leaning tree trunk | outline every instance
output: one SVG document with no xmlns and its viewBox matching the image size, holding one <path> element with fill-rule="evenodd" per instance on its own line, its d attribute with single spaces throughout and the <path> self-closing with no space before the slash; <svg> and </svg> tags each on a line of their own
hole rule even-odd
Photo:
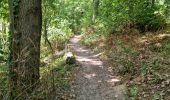
<svg viewBox="0 0 170 100">
<path fill-rule="evenodd" d="M 95 23 L 96 18 L 98 13 L 99 1 L 100 0 L 93 0 L 93 10 L 92 23 Z"/>
<path fill-rule="evenodd" d="M 155 6 L 155 0 L 152 0 L 151 2 L 152 6 L 151 4 L 152 8 Z"/>
<path fill-rule="evenodd" d="M 11 39 L 10 49 L 11 53 L 10 53 L 9 78 L 10 98 L 12 100 L 17 99 L 25 100 L 23 99 L 28 99 L 30 95 L 34 88 L 38 85 L 39 81 L 39 75 L 40 55 L 40 45 L 41 33 L 42 19 L 41 4 L 41 0 L 9 0 L 10 12 L 10 19 L 11 23 L 10 28 L 10 37 L 11 35 L 10 41 Z"/>
<path fill-rule="evenodd" d="M 49 41 L 48 36 L 48 29 L 47 31 L 48 27 L 48 20 L 47 16 L 48 12 L 47 14 L 47 8 L 45 4 L 44 7 L 44 22 L 43 26 L 44 30 L 44 34 L 45 46 L 48 42 L 48 44 L 52 52 L 52 55 L 54 53 L 51 42 Z"/>
<path fill-rule="evenodd" d="M 54 51 L 52 47 L 52 45 L 48 38 L 48 33 L 47 26 L 48 28 L 47 23 L 48 21 L 46 17 L 44 20 L 44 33 L 45 45 L 48 43 L 49 46 L 53 55 Z"/>
</svg>

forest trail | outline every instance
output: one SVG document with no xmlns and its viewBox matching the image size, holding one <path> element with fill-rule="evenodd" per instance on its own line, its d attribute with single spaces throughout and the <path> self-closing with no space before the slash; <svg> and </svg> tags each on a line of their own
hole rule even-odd
<svg viewBox="0 0 170 100">
<path fill-rule="evenodd" d="M 85 47 L 80 45 L 81 35 L 76 35 L 78 36 L 74 36 L 70 41 L 70 45 L 73 51 L 76 55 L 77 62 L 81 64 L 75 74 L 75 78 L 71 88 L 72 88 L 73 92 L 75 96 L 75 100 L 125 100 L 126 98 L 126 89 L 125 85 L 116 85 L 117 82 L 120 82 L 119 78 L 115 76 L 114 75 L 111 71 L 108 70 L 111 69 L 107 66 L 104 65 L 106 65 L 99 57 L 100 54 L 96 54 L 89 49 Z"/>
</svg>

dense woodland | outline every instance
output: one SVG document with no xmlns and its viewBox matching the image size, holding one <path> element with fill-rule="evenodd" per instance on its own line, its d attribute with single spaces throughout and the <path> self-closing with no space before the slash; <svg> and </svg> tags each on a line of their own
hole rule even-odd
<svg viewBox="0 0 170 100">
<path fill-rule="evenodd" d="M 101 53 L 100 59 L 106 61 L 108 65 L 112 67 L 112 72 L 121 78 L 121 82 L 117 84 L 124 84 L 127 88 L 127 100 L 170 100 L 170 22 L 170 0 L 1 0 L 0 3 L 0 98 L 3 100 L 75 100 L 70 90 L 70 83 L 74 77 L 75 69 L 81 65 L 77 64 L 69 64 L 65 63 L 65 58 L 63 57 L 67 50 L 65 50 L 70 39 L 76 35 L 80 35 L 82 36 L 80 44 L 85 46 L 97 53 Z M 76 53 L 75 55 L 74 54 L 76 60 Z"/>
</svg>

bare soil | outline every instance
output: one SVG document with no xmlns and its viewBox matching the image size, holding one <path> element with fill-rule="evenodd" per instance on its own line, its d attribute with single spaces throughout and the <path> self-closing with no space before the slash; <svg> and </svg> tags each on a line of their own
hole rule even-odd
<svg viewBox="0 0 170 100">
<path fill-rule="evenodd" d="M 99 58 L 100 54 L 101 53 L 97 54 L 92 51 L 84 46 L 80 45 L 81 35 L 76 35 L 78 36 L 74 36 L 70 41 L 70 44 L 69 44 L 76 56 L 76 58 L 77 62 L 81 65 L 79 67 L 75 73 L 71 89 L 75 98 L 73 99 L 78 100 L 126 100 L 126 94 L 127 88 L 126 90 L 126 85 L 121 84 L 117 84 L 117 83 L 121 83 L 121 81 L 119 77 L 114 74 L 109 66 L 107 66 L 107 64 Z"/>
</svg>

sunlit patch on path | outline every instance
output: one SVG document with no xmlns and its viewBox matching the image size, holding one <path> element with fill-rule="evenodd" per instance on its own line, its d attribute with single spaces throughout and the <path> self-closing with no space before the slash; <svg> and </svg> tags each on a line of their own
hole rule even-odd
<svg viewBox="0 0 170 100">
<path fill-rule="evenodd" d="M 76 58 L 77 60 L 81 65 L 75 76 L 75 80 L 74 80 L 72 88 L 74 93 L 75 93 L 75 99 L 78 100 L 125 100 L 125 94 L 124 89 L 125 91 L 125 87 L 124 85 L 118 86 L 116 86 L 116 83 L 121 81 L 120 79 L 108 70 L 109 68 L 97 57 L 102 53 L 96 54 L 94 54 L 91 50 L 86 48 L 86 47 L 80 45 L 79 42 L 81 38 L 81 35 L 73 37 L 70 41 L 70 45 L 72 45 L 71 49 L 72 48 L 76 55 Z M 122 88 L 119 88 L 120 87 Z"/>
</svg>

